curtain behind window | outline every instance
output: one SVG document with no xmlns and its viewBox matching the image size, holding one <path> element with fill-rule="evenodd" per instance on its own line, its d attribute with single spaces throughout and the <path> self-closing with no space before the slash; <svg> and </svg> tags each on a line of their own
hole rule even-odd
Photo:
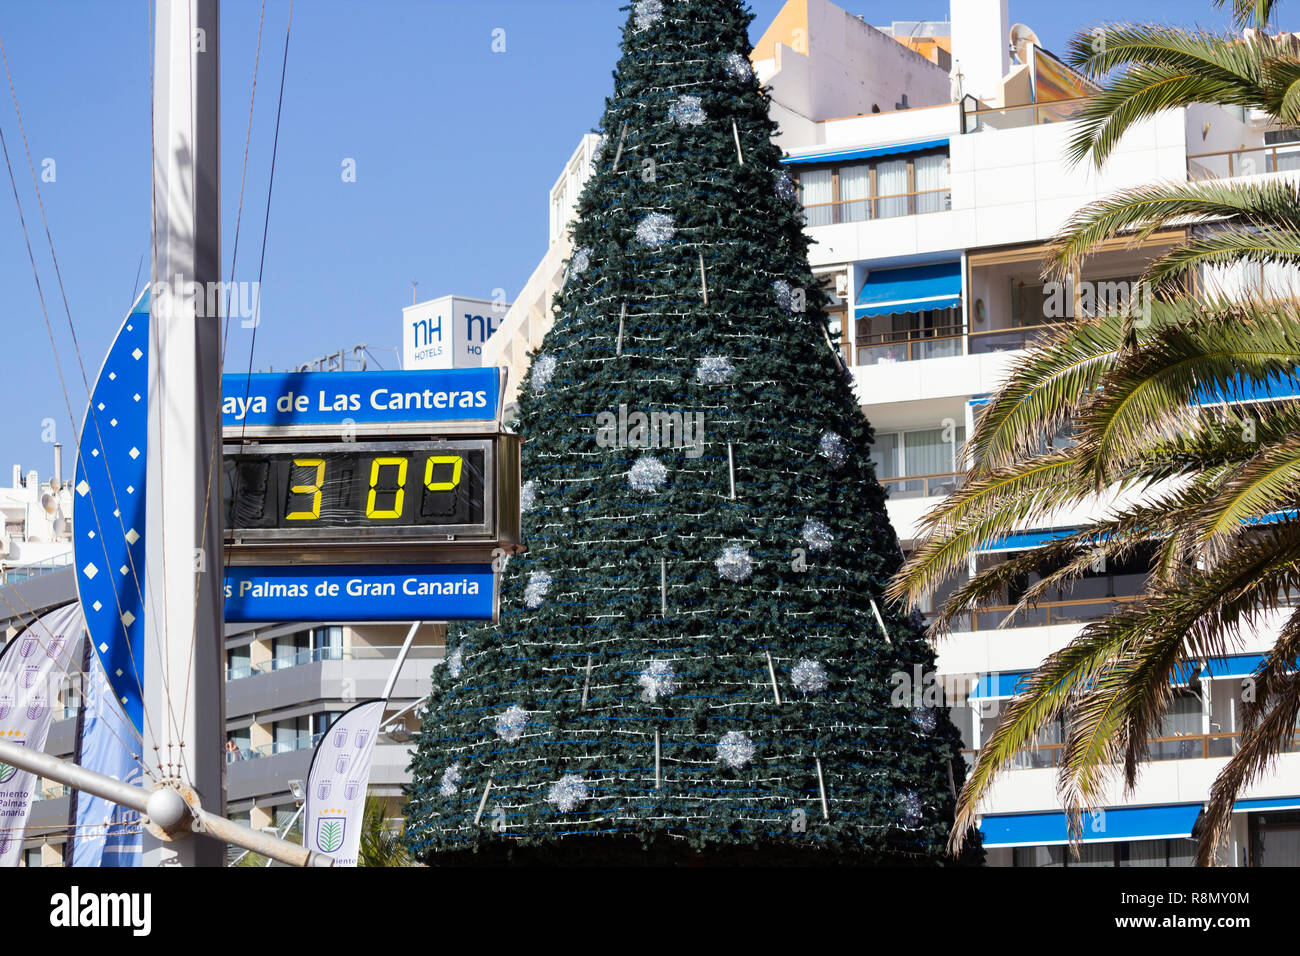
<svg viewBox="0 0 1300 956">
<path fill-rule="evenodd" d="M 870 166 L 865 164 L 840 168 L 840 176 L 841 222 L 863 221 L 870 218 Z"/>
<path fill-rule="evenodd" d="M 832 173 L 829 169 L 804 171 L 799 175 L 806 222 L 808 226 L 817 226 L 829 224 L 833 221 L 832 192 Z"/>
<path fill-rule="evenodd" d="M 878 433 L 875 438 L 870 457 L 875 469 L 875 473 L 878 480 L 899 477 L 898 460 L 898 435 L 891 433 Z"/>
<path fill-rule="evenodd" d="M 956 451 L 964 440 L 964 427 L 955 428 L 951 441 L 944 441 L 944 428 L 904 432 L 904 457 L 905 471 L 907 476 L 945 474 L 955 471 L 955 460 Z"/>
<path fill-rule="evenodd" d="M 916 213 L 924 213 L 942 211 L 950 206 L 949 179 L 949 160 L 947 156 L 940 154 L 917 156 L 914 161 L 916 198 Z M 941 192 L 926 192 L 932 190 L 944 190 Z"/>
<path fill-rule="evenodd" d="M 877 195 L 885 198 L 877 199 L 877 218 L 886 218 L 906 215 L 908 211 L 908 197 L 904 194 L 907 190 L 907 171 L 908 161 L 903 159 L 878 162 L 877 167 Z"/>
</svg>

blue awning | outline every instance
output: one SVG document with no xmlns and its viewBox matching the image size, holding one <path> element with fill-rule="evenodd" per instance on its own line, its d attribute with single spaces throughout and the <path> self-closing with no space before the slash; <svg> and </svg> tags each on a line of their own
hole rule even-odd
<svg viewBox="0 0 1300 956">
<path fill-rule="evenodd" d="M 869 147 L 856 147 L 833 150 L 826 150 L 782 158 L 781 162 L 788 165 L 797 164 L 832 163 L 843 161 L 867 159 L 881 156 L 907 154 L 948 147 L 951 140 L 947 137 Z"/>
<path fill-rule="evenodd" d="M 995 553 L 1028 550 L 1071 536 L 1081 530 L 1076 528 L 1062 528 L 1043 530 L 1018 532 L 986 542 L 977 549 L 981 553 Z"/>
<path fill-rule="evenodd" d="M 1300 809 L 1300 795 L 1290 797 L 1254 799 L 1236 801 L 1233 808 L 1233 813 L 1275 810 L 1291 810 Z"/>
<path fill-rule="evenodd" d="M 1201 672 L 1203 677 L 1245 677 L 1254 673 L 1265 659 L 1265 655 L 1242 655 L 1208 660 L 1207 665 Z"/>
<path fill-rule="evenodd" d="M 1188 838 L 1203 805 L 1194 804 L 1115 808 L 1083 813 L 1081 843 L 1181 838 Z M 980 825 L 985 848 L 1068 844 L 1070 841 L 1065 812 L 994 815 L 984 816 Z"/>
<path fill-rule="evenodd" d="M 1017 686 L 1022 678 L 1031 672 L 1025 671 L 1015 672 L 988 674 L 979 675 L 976 686 L 968 696 L 968 700 L 986 700 L 1007 699 L 1015 696 L 1018 691 Z"/>
<path fill-rule="evenodd" d="M 870 272 L 859 294 L 856 305 L 856 317 L 918 312 L 926 310 L 950 308 L 960 306 L 962 289 L 961 266 L 959 260 L 904 268 L 877 269 Z"/>
</svg>

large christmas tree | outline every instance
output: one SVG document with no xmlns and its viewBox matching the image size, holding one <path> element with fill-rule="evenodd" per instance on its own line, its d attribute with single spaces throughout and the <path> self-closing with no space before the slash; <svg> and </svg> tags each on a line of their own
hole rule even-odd
<svg viewBox="0 0 1300 956">
<path fill-rule="evenodd" d="M 453 628 L 418 742 L 408 805 L 408 841 L 430 863 L 518 859 L 576 863 L 621 860 L 942 862 L 963 770 L 959 738 L 944 709 L 918 706 L 904 682 L 933 669 L 933 655 L 916 621 L 884 604 L 880 594 L 902 558 L 868 454 L 872 435 L 829 341 L 794 186 L 780 166 L 766 99 L 746 56 L 750 15 L 739 0 L 642 0 L 632 7 L 602 125 L 603 147 L 580 202 L 565 286 L 555 301 L 556 322 L 534 359 L 518 408 L 524 440 L 524 553 L 503 572 L 500 625 Z"/>
</svg>

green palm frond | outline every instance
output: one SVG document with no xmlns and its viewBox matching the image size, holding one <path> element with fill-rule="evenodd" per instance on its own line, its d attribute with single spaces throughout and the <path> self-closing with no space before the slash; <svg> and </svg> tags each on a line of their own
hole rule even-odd
<svg viewBox="0 0 1300 956">
<path fill-rule="evenodd" d="M 990 470 L 1008 467 L 1028 457 L 1054 438 L 1093 392 L 1111 366 L 1118 360 L 1124 346 L 1125 328 L 1123 319 L 1109 316 L 1061 329 L 1017 361 L 1000 387 L 983 406 L 968 445 L 978 467 Z"/>
<path fill-rule="evenodd" d="M 1255 386 L 1285 383 L 1300 388 L 1300 324 L 1294 320 L 1295 302 L 1221 304 L 1207 308 L 1211 314 L 1187 325 L 1159 328 L 1142 349 L 1129 351 L 1117 361 L 1083 416 L 1080 443 L 1081 463 L 1101 488 L 1111 480 L 1114 470 L 1130 463 L 1133 450 L 1145 447 L 1148 442 L 1197 428 L 1199 415 L 1195 405 L 1198 401 L 1226 401 L 1250 397 Z"/>
<path fill-rule="evenodd" d="M 1161 230 L 1201 222 L 1245 223 L 1261 230 L 1276 230 L 1293 235 L 1300 234 L 1300 203 L 1295 185 L 1283 179 L 1249 183 L 1213 181 L 1152 183 L 1121 190 L 1074 213 L 1063 226 L 1049 253 L 1045 275 L 1062 277 L 1075 268 L 1104 241 L 1124 236 L 1137 243 Z"/>
<path fill-rule="evenodd" d="M 1184 290 L 1210 267 L 1244 264 L 1300 266 L 1300 231 L 1274 229 L 1266 231 L 1218 231 L 1186 241 L 1167 253 L 1152 260 L 1141 277 L 1155 293 Z"/>
<path fill-rule="evenodd" d="M 1068 147 L 1068 155 L 1075 163 L 1090 156 L 1098 168 L 1112 152 L 1123 135 L 1136 124 L 1169 109 L 1201 103 L 1215 103 L 1263 109 L 1271 112 L 1269 91 L 1266 65 L 1268 58 L 1285 55 L 1285 47 L 1264 36 L 1252 40 L 1150 25 L 1108 27 L 1076 35 L 1069 43 L 1068 62 L 1086 76 L 1107 81 L 1082 109 Z"/>
<path fill-rule="evenodd" d="M 1231 7 L 1234 22 L 1240 26 L 1254 26 L 1261 29 L 1265 28 L 1271 19 L 1276 0 L 1213 0 L 1214 6 L 1221 7 L 1227 5 Z"/>
</svg>

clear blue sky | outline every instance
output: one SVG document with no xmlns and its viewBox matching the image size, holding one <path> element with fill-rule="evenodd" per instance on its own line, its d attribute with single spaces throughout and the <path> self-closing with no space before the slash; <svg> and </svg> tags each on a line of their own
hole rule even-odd
<svg viewBox="0 0 1300 956">
<path fill-rule="evenodd" d="M 547 192 L 582 134 L 596 124 L 610 85 L 623 13 L 615 0 L 298 0 L 294 10 L 254 368 L 283 368 L 359 342 L 391 350 L 375 354 L 392 368 L 401 313 L 416 278 L 421 299 L 454 292 L 485 297 L 500 286 L 512 300 L 547 246 Z M 149 271 L 150 153 L 148 8 L 145 0 L 12 0 L 0 6 L 0 29 L 35 163 L 52 158 L 57 181 L 41 186 L 88 377 L 92 382 L 114 331 Z M 53 419 L 65 448 L 64 472 L 71 475 L 75 441 L 8 183 L 0 189 L 0 288 L 4 289 L 3 352 L 6 410 L 0 417 L 0 466 L 15 462 L 48 476 L 53 458 L 42 438 L 42 419 Z M 229 275 L 259 9 L 257 0 L 223 0 L 223 255 Z M 267 0 L 236 280 L 256 279 L 288 0 Z M 1032 25 L 1049 49 L 1060 51 L 1072 32 L 1105 20 L 1142 20 L 1222 27 L 1227 18 L 1207 0 L 1090 0 L 1088 5 L 1010 0 L 1010 17 Z M 0 110 L 78 427 L 86 402 L 8 93 Z M 897 19 L 947 19 L 947 0 L 841 1 L 840 5 L 878 25 Z M 234 325 L 229 345 L 229 367 L 247 367 L 250 331 Z M 751 0 L 755 40 L 782 5 L 782 0 Z M 491 52 L 493 29 L 506 30 L 506 53 Z M 341 181 L 343 159 L 356 160 L 356 183 Z"/>
</svg>

